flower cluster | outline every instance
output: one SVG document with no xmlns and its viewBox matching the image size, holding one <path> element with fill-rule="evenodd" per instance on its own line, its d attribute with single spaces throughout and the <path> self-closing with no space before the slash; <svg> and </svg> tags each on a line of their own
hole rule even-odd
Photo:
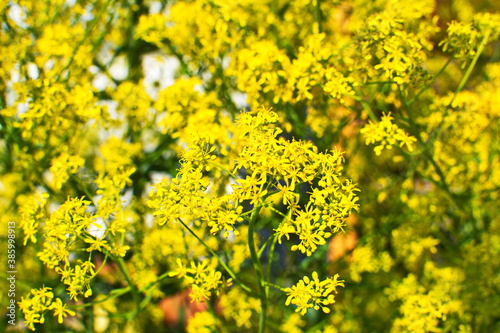
<svg viewBox="0 0 500 333">
<path fill-rule="evenodd" d="M 353 251 L 351 260 L 352 260 L 350 273 L 352 280 L 359 283 L 362 279 L 361 275 L 366 272 L 375 273 L 380 271 L 389 272 L 393 265 L 393 261 L 389 253 L 385 252 L 375 255 L 374 247 L 367 245 L 369 246 L 359 246 Z"/>
<path fill-rule="evenodd" d="M 376 123 L 371 121 L 360 131 L 366 136 L 366 144 L 379 143 L 374 149 L 376 155 L 380 155 L 384 149 L 392 149 L 393 146 L 397 144 L 401 147 L 406 146 L 410 152 L 413 151 L 413 144 L 416 140 L 415 138 L 409 135 L 396 124 L 392 123 L 393 118 L 390 114 L 384 114 L 380 122 Z"/>
<path fill-rule="evenodd" d="M 54 187 L 60 189 L 65 182 L 69 179 L 70 175 L 75 174 L 78 170 L 78 168 L 83 167 L 85 162 L 84 159 L 77 155 L 70 155 L 67 153 L 63 153 L 53 160 L 50 170 L 54 177 Z"/>
<path fill-rule="evenodd" d="M 212 293 L 219 293 L 220 289 L 223 285 L 231 285 L 231 279 L 223 283 L 222 274 L 214 269 L 217 265 L 217 261 L 204 260 L 198 263 L 191 261 L 190 267 L 184 265 L 180 259 L 176 260 L 177 267 L 169 273 L 169 276 L 183 279 L 184 283 L 190 286 L 191 290 L 190 295 L 192 301 L 201 302 L 209 300 Z"/>
<path fill-rule="evenodd" d="M 329 313 L 331 309 L 327 306 L 335 303 L 335 297 L 333 293 L 337 294 L 337 287 L 344 287 L 344 281 L 338 279 L 338 273 L 333 277 L 328 278 L 320 282 L 317 272 L 313 272 L 311 278 L 306 276 L 290 288 L 286 288 L 285 291 L 288 295 L 286 302 L 287 305 L 292 304 L 297 306 L 296 311 L 304 315 L 311 309 L 319 310 L 321 308 L 324 313 Z"/>
<path fill-rule="evenodd" d="M 160 224 L 164 224 L 168 222 L 175 223 L 180 217 L 192 220 L 200 219 L 208 224 L 211 233 L 215 235 L 223 231 L 226 238 L 229 236 L 229 231 L 233 231 L 235 223 L 243 220 L 239 215 L 242 211 L 242 207 L 230 203 L 228 196 L 216 197 L 207 197 L 204 193 L 208 186 L 208 182 L 204 180 L 201 170 L 189 168 L 186 164 L 180 171 L 177 177 L 170 181 L 165 179 L 155 185 L 154 189 L 151 193 L 150 199 L 147 204 L 154 210 L 153 215 L 158 218 Z"/>
<path fill-rule="evenodd" d="M 429 287 L 420 285 L 414 275 L 410 275 L 399 283 L 393 282 L 390 287 L 385 291 L 391 300 L 399 300 L 403 303 L 400 309 L 401 317 L 397 319 L 393 327 L 392 331 L 396 332 L 403 330 L 410 332 L 424 331 L 431 332 L 439 331 L 439 322 L 446 319 L 450 316 L 463 310 L 463 304 L 458 298 L 461 289 L 460 284 L 464 278 L 463 272 L 459 269 L 447 268 L 437 268 L 433 264 L 429 263 L 423 268 L 429 272 Z"/>
<path fill-rule="evenodd" d="M 471 21 L 462 22 L 452 21 L 449 25 L 447 30 L 448 36 L 440 44 L 443 48 L 444 51 L 454 52 L 456 58 L 462 62 L 462 68 L 477 54 L 479 47 L 483 48 L 485 44 L 497 39 L 500 33 L 500 14 L 481 13 L 475 15 Z"/>
<path fill-rule="evenodd" d="M 35 330 L 34 324 L 37 323 L 43 324 L 45 321 L 45 315 L 48 311 L 52 311 L 53 315 L 57 317 L 59 323 L 61 324 L 67 315 L 74 316 L 75 312 L 67 308 L 66 304 L 63 304 L 60 298 L 55 298 L 51 288 L 47 287 L 45 287 L 38 289 L 32 289 L 28 297 L 22 297 L 19 303 L 20 308 L 23 312 L 26 320 L 25 323 L 30 330 Z"/>
<path fill-rule="evenodd" d="M 225 294 L 222 294 L 220 301 L 220 305 L 222 308 L 224 317 L 234 321 L 237 327 L 246 328 L 252 328 L 251 318 L 256 313 L 260 313 L 261 309 L 259 301 L 256 299 L 247 295 L 241 288 L 235 286 Z"/>
</svg>

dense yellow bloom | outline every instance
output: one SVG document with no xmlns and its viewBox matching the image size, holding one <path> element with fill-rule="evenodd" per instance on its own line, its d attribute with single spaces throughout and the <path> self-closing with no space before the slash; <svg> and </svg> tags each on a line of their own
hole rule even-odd
<svg viewBox="0 0 500 333">
<path fill-rule="evenodd" d="M 390 289 L 386 290 L 392 300 L 399 299 L 402 303 L 400 310 L 401 317 L 396 320 L 392 329 L 393 332 L 440 332 L 439 322 L 442 320 L 446 321 L 448 315 L 463 311 L 463 306 L 458 297 L 461 288 L 460 285 L 464 278 L 463 272 L 458 269 L 448 268 L 438 268 L 429 263 L 424 269 L 429 273 L 431 282 L 428 289 L 418 284 L 415 276 L 411 274 L 399 283 L 393 282 Z"/>
<path fill-rule="evenodd" d="M 209 300 L 212 293 L 219 293 L 224 283 L 222 279 L 222 274 L 214 269 L 217 261 L 204 260 L 198 263 L 191 260 L 190 267 L 184 265 L 180 259 L 177 259 L 177 268 L 168 274 L 169 276 L 176 277 L 183 280 L 185 284 L 189 285 L 191 288 L 190 296 L 192 302 L 204 302 Z M 225 284 L 230 285 L 232 281 L 228 280 Z"/>
<path fill-rule="evenodd" d="M 25 316 L 25 323 L 28 328 L 35 331 L 35 324 L 38 323 L 43 324 L 45 320 L 44 314 L 49 311 L 53 311 L 54 316 L 57 316 L 59 324 L 63 322 L 63 318 L 69 315 L 75 316 L 75 312 L 66 308 L 66 307 L 59 298 L 55 298 L 51 288 L 47 287 L 43 287 L 43 288 L 31 290 L 30 296 L 26 298 L 22 297 L 19 306 Z"/>
<path fill-rule="evenodd" d="M 144 39 L 144 40 L 157 45 L 161 45 L 163 39 L 166 38 L 165 29 L 167 23 L 167 19 L 164 15 L 157 13 L 159 14 L 154 14 L 140 17 L 139 23 L 136 29 L 135 37 Z"/>
<path fill-rule="evenodd" d="M 281 100 L 285 101 L 290 100 L 289 91 L 284 88 L 288 78 L 286 70 L 290 65 L 290 61 L 283 50 L 280 50 L 275 44 L 268 41 L 256 41 L 250 44 L 249 48 L 240 50 L 235 56 L 235 58 L 231 65 L 227 70 L 229 75 L 235 75 L 238 79 L 237 85 L 240 90 L 246 91 L 249 97 L 249 103 L 257 108 L 260 96 L 264 94 L 271 94 L 273 102 L 277 102 Z"/>
<path fill-rule="evenodd" d="M 351 277 L 353 281 L 358 282 L 362 280 L 361 274 L 365 272 L 375 273 L 380 271 L 389 272 L 393 264 L 393 261 L 389 253 L 385 252 L 375 255 L 375 252 L 371 246 L 359 246 L 354 249 L 352 256 L 352 260 L 350 272 Z"/>
<path fill-rule="evenodd" d="M 24 241 L 25 246 L 28 240 L 36 243 L 38 239 L 34 236 L 38 231 L 39 226 L 41 221 L 43 221 L 47 216 L 46 206 L 49 195 L 45 192 L 39 192 L 31 196 L 23 198 L 22 203 L 20 206 L 20 211 L 21 219 L 20 223 L 23 230 L 25 236 Z"/>
<path fill-rule="evenodd" d="M 220 301 L 220 305 L 222 308 L 224 316 L 228 319 L 234 320 L 238 327 L 250 328 L 252 325 L 252 321 L 261 310 L 260 303 L 257 299 L 250 297 L 240 288 L 234 286 L 226 293 L 221 295 Z"/>
<path fill-rule="evenodd" d="M 471 21 L 462 22 L 452 21 L 449 25 L 447 30 L 448 36 L 440 44 L 443 48 L 444 51 L 451 51 L 456 53 L 455 57 L 462 61 L 462 67 L 465 67 L 466 61 L 472 59 L 476 54 L 481 43 L 485 44 L 497 39 L 500 33 L 500 14 L 481 13 L 475 15 Z"/>
<path fill-rule="evenodd" d="M 194 317 L 190 319 L 187 328 L 187 333 L 209 333 L 213 332 L 217 329 L 219 322 L 215 316 L 209 312 L 205 311 L 195 313 Z"/>
<path fill-rule="evenodd" d="M 303 327 L 304 327 L 306 323 L 303 319 L 301 315 L 296 313 L 292 313 L 288 318 L 281 326 L 280 329 L 284 332 L 296 333 L 300 333 L 303 332 Z"/>
<path fill-rule="evenodd" d="M 297 306 L 296 312 L 300 312 L 301 315 L 305 315 L 309 309 L 319 310 L 321 308 L 326 313 L 330 312 L 328 305 L 335 303 L 335 297 L 333 293 L 337 294 L 337 287 L 344 286 L 344 281 L 338 279 L 338 273 L 333 277 L 328 278 L 320 282 L 317 272 L 312 272 L 312 279 L 306 276 L 290 288 L 286 288 L 285 291 L 288 295 L 286 302 L 286 306 L 292 304 Z"/>
<path fill-rule="evenodd" d="M 378 143 L 379 145 L 374 148 L 376 155 L 380 155 L 385 148 L 390 149 L 398 143 L 401 148 L 406 145 L 409 151 L 413 151 L 413 144 L 416 140 L 415 138 L 409 135 L 392 122 L 394 118 L 389 114 L 383 116 L 380 122 L 376 123 L 371 121 L 360 131 L 366 136 L 366 144 Z"/>
</svg>

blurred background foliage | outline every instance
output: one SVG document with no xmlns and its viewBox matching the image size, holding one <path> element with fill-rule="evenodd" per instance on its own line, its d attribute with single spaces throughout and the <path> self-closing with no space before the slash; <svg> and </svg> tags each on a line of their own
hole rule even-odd
<svg viewBox="0 0 500 333">
<path fill-rule="evenodd" d="M 179 257 L 209 257 L 208 251 L 178 225 L 159 226 L 147 204 L 151 184 L 163 178 L 175 178 L 183 151 L 194 132 L 222 151 L 233 143 L 226 133 L 240 112 L 267 107 L 278 113 L 283 138 L 309 141 L 320 151 L 344 150 L 344 175 L 358 184 L 360 211 L 350 216 L 344 233 L 335 235 L 309 257 L 289 250 L 295 239 L 277 245 L 268 266 L 271 280 L 287 287 L 314 270 L 322 276 L 338 274 L 346 281 L 330 314 L 311 311 L 304 317 L 284 309 L 285 295 L 271 293 L 268 332 L 500 332 L 500 223 L 498 206 L 500 191 L 500 45 L 500 4 L 496 1 L 416 1 L 236 0 L 151 1 L 143 0 L 68 0 L 46 1 L 17 0 L 0 2 L 0 197 L 2 249 L 6 248 L 8 220 L 18 223 L 17 238 L 17 300 L 35 288 L 48 287 L 78 314 L 66 318 L 61 326 L 50 313 L 35 331 L 158 332 L 256 332 L 259 304 L 236 288 L 203 304 L 189 302 L 187 287 L 168 275 Z M 36 256 L 43 251 L 42 242 L 29 241 L 26 220 L 45 221 L 71 197 L 93 201 L 88 205 L 100 218 L 101 228 L 116 230 L 118 236 L 107 238 L 116 258 L 103 263 L 104 254 L 95 250 L 89 260 L 85 242 L 78 240 L 70 259 L 76 265 L 87 260 L 100 268 L 90 283 L 93 296 L 70 302 L 60 275 Z M 195 226 L 211 249 L 226 254 L 228 263 L 242 279 L 252 281 L 254 275 L 246 245 L 236 239 L 210 236 L 207 226 Z M 264 242 L 272 234 L 278 214 L 269 208 L 261 213 L 260 241 Z M 226 173 L 213 171 L 206 174 L 223 194 L 231 182 Z M 2 331 L 24 331 L 21 311 L 15 328 L 2 319 Z M 35 239 L 47 239 L 41 222 L 30 231 Z M 307 198 L 310 189 L 307 184 L 294 190 Z M 274 207 L 279 211 L 287 210 L 277 197 Z M 4 291 L 0 296 L 2 306 L 9 301 Z M 0 289 L 8 290 L 3 272 Z M 8 258 L 2 254 L 2 268 Z"/>
</svg>

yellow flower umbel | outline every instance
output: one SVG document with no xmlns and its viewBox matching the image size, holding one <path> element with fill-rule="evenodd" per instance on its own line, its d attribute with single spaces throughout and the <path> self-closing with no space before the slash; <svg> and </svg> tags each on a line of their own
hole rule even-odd
<svg viewBox="0 0 500 333">
<path fill-rule="evenodd" d="M 77 155 L 71 155 L 67 153 L 63 153 L 56 158 L 52 159 L 52 165 L 49 169 L 54 177 L 53 181 L 55 189 L 60 189 L 67 181 L 71 175 L 77 173 L 78 169 L 79 168 L 83 167 L 85 162 L 83 158 Z"/>
<path fill-rule="evenodd" d="M 394 118 L 389 114 L 384 114 L 381 121 L 377 123 L 370 121 L 368 125 L 361 129 L 361 133 L 365 135 L 366 139 L 366 144 L 379 143 L 374 149 L 376 156 L 381 155 L 382 150 L 386 148 L 391 150 L 393 145 L 399 144 L 400 148 L 406 145 L 409 151 L 413 151 L 413 144 L 416 140 L 415 138 L 409 135 L 392 122 Z"/>
<path fill-rule="evenodd" d="M 61 299 L 55 298 L 51 288 L 47 287 L 45 287 L 38 289 L 32 289 L 28 297 L 21 297 L 21 301 L 19 303 L 19 307 L 23 312 L 26 320 L 25 321 L 26 326 L 31 330 L 35 330 L 34 324 L 38 323 L 42 324 L 46 321 L 44 316 L 47 311 L 53 311 L 53 315 L 58 317 L 58 323 L 63 323 L 63 319 L 69 315 L 74 316 L 75 312 L 71 310 L 67 309 L 66 305 L 62 303 Z"/>
<path fill-rule="evenodd" d="M 337 293 L 337 287 L 341 286 L 344 287 L 344 280 L 338 280 L 339 275 L 337 274 L 332 278 L 328 278 L 322 281 L 319 280 L 317 272 L 312 272 L 312 279 L 306 276 L 295 285 L 284 290 L 289 295 L 286 301 L 286 305 L 293 304 L 297 306 L 296 312 L 300 312 L 303 316 L 312 308 L 316 310 L 322 309 L 325 314 L 330 312 L 328 305 L 335 303 L 334 295 L 331 293 Z"/>
<path fill-rule="evenodd" d="M 214 291 L 217 295 L 223 286 L 222 273 L 214 269 L 216 268 L 217 262 L 216 260 L 204 260 L 196 264 L 194 261 L 191 261 L 191 267 L 189 268 L 183 264 L 181 260 L 177 258 L 177 269 L 169 273 L 169 276 L 173 277 L 175 276 L 180 279 L 183 279 L 186 284 L 191 286 L 191 291 L 190 293 L 191 301 L 202 302 L 208 301 Z M 231 285 L 231 280 L 227 280 L 227 285 Z"/>
<path fill-rule="evenodd" d="M 278 114 L 268 109 L 262 109 L 257 112 L 253 112 L 241 114 L 237 124 L 240 131 L 239 138 L 243 146 L 236 162 L 236 170 L 244 168 L 248 174 L 247 178 L 238 180 L 239 185 L 233 185 L 235 199 L 239 202 L 249 199 L 251 204 L 262 203 L 262 198 L 271 194 L 280 194 L 284 203 L 290 210 L 290 217 L 283 220 L 275 230 L 280 243 L 283 236 L 289 238 L 291 234 L 296 234 L 300 240 L 299 244 L 291 247 L 293 251 L 297 250 L 309 256 L 335 232 L 342 231 L 346 219 L 352 211 L 358 209 L 357 198 L 355 185 L 348 180 L 342 182 L 343 156 L 339 150 L 323 153 L 308 141 L 289 141 L 276 137 L 283 132 L 280 128 L 274 126 L 278 119 Z M 304 183 L 313 184 L 316 179 L 318 185 L 313 187 L 308 203 L 304 209 L 299 209 L 297 204 L 300 198 L 297 188 Z"/>
</svg>

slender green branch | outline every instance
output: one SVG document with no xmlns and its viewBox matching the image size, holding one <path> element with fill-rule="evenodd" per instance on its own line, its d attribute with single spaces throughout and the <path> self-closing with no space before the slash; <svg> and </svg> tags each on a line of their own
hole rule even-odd
<svg viewBox="0 0 500 333">
<path fill-rule="evenodd" d="M 278 237 L 273 235 L 272 240 L 271 246 L 268 257 L 267 274 L 267 281 L 270 281 L 271 277 L 272 264 L 274 257 L 274 253 L 276 244 Z"/>
<path fill-rule="evenodd" d="M 273 235 L 266 240 L 257 253 L 257 256 L 260 258 L 265 249 L 276 237 L 277 236 Z"/>
<path fill-rule="evenodd" d="M 170 272 L 166 272 L 158 277 L 155 281 L 151 282 L 147 285 L 138 291 L 142 292 L 141 293 L 146 291 L 153 287 L 153 286 L 167 278 L 171 278 L 169 274 L 170 274 Z"/>
<path fill-rule="evenodd" d="M 212 302 L 205 302 L 207 303 L 209 312 L 210 312 L 215 319 L 217 316 L 214 305 Z M 220 329 L 219 325 L 215 325 L 215 332 L 213 333 L 221 333 L 221 329 Z"/>
<path fill-rule="evenodd" d="M 230 171 L 219 164 L 211 161 L 209 161 L 208 164 L 212 165 L 229 174 L 233 179 L 237 180 L 238 178 L 235 174 Z"/>
<path fill-rule="evenodd" d="M 240 285 L 243 289 L 251 295 L 255 297 L 256 296 L 260 296 L 240 280 L 231 268 L 224 262 L 220 256 L 215 253 L 201 238 L 197 236 L 195 232 L 185 223 L 179 218 L 177 219 L 204 247 L 208 250 L 209 254 L 210 253 L 214 256 L 228 273 L 234 281 Z"/>
<path fill-rule="evenodd" d="M 318 32 L 321 33 L 323 32 L 322 19 L 321 0 L 316 0 L 315 7 L 315 14 L 318 27 Z"/>
<path fill-rule="evenodd" d="M 407 113 L 410 126 L 412 131 L 423 150 L 423 154 L 429 161 L 433 166 L 440 179 L 440 185 L 443 190 L 448 194 L 453 201 L 455 201 L 454 195 L 452 193 L 446 180 L 446 176 L 438 164 L 435 160 L 427 144 L 423 140 L 418 129 L 409 106 L 403 93 L 400 86 L 398 84 L 398 91 L 403 105 Z"/>
<path fill-rule="evenodd" d="M 354 92 L 355 90 L 356 96 L 351 96 L 354 100 L 360 102 L 364 108 L 368 113 L 369 116 L 372 121 L 376 121 L 378 120 L 373 111 L 370 105 L 362 96 L 361 92 L 355 87 L 353 87 Z"/>
<path fill-rule="evenodd" d="M 463 89 L 469 78 L 474 68 L 488 41 L 491 32 L 492 31 L 488 30 L 483 38 L 483 39 L 477 49 L 475 57 L 474 57 L 464 75 L 455 92 L 455 95 L 452 101 L 454 100 L 456 95 Z"/>
<path fill-rule="evenodd" d="M 69 309 L 74 309 L 90 307 L 113 299 L 121 296 L 131 291 L 131 289 L 129 285 L 128 287 L 112 290 L 111 295 L 103 299 L 98 300 L 88 303 L 80 304 L 76 304 L 68 306 Z"/>
<path fill-rule="evenodd" d="M 190 77 L 194 76 L 189 69 L 189 65 L 188 64 L 185 60 L 182 54 L 179 53 L 172 44 L 170 40 L 167 39 L 162 41 L 164 46 L 165 45 L 172 55 L 176 57 L 180 64 L 181 73 L 186 74 Z"/>
<path fill-rule="evenodd" d="M 101 264 L 97 271 L 94 273 L 94 277 L 98 275 L 105 265 L 108 257 L 108 255 L 106 252 L 104 259 Z"/>
<path fill-rule="evenodd" d="M 475 56 L 469 65 L 453 96 L 451 100 L 445 109 L 445 111 L 441 121 L 436 130 L 428 141 L 429 146 L 433 144 L 433 143 L 439 136 L 443 129 L 444 122 L 447 117 L 449 113 L 450 108 L 452 108 L 454 102 L 458 94 L 465 86 L 481 54 L 485 47 L 487 42 L 490 35 L 490 31 L 487 31 L 483 39 L 478 47 L 477 51 Z"/>
<path fill-rule="evenodd" d="M 410 104 L 415 101 L 422 92 L 420 92 L 409 102 L 407 102 L 399 86 L 398 87 L 403 104 L 408 114 L 410 125 L 414 134 L 423 150 L 424 155 L 425 155 L 434 168 L 440 179 L 440 185 L 455 203 L 457 203 L 457 208 L 464 209 L 456 200 L 456 198 L 451 191 L 448 184 L 444 173 L 434 158 L 429 148 L 437 138 L 442 131 L 444 122 L 457 95 L 464 87 L 470 76 L 486 44 L 491 32 L 487 32 L 484 37 L 481 43 L 478 47 L 477 52 L 474 58 L 471 62 L 456 90 L 452 99 L 446 108 L 442 119 L 439 125 L 427 143 L 423 141 L 417 128 L 409 108 Z M 442 73 L 453 57 L 445 64 L 445 65 L 438 74 L 439 75 Z"/>
<path fill-rule="evenodd" d="M 282 287 L 278 285 L 265 281 L 264 284 L 267 286 L 272 287 L 278 290 L 285 292 L 285 288 Z"/>
<path fill-rule="evenodd" d="M 269 249 L 267 268 L 266 277 L 266 281 L 263 281 L 265 284 L 267 280 L 268 281 L 271 281 L 272 263 L 273 263 L 275 247 L 277 239 L 277 238 L 278 237 L 274 236 L 272 238 L 273 240 L 271 244 L 270 251 Z M 266 284 L 265 288 L 265 294 L 269 296 L 269 286 L 271 285 Z"/>
<path fill-rule="evenodd" d="M 276 244 L 277 239 L 278 239 L 276 235 L 273 235 L 266 240 L 257 253 L 259 258 L 263 255 L 262 254 L 267 246 L 268 246 L 268 244 L 272 242 L 272 245 L 270 251 L 273 252 L 274 252 L 275 242 Z M 283 217 L 282 222 L 286 220 L 291 214 L 291 210 L 289 210 L 287 215 L 284 214 L 280 212 L 272 207 L 271 208 L 270 206 L 266 208 L 270 208 L 277 213 Z M 268 278 L 269 280 L 269 275 Z"/>
<path fill-rule="evenodd" d="M 136 307 L 132 311 L 129 319 L 133 319 L 138 315 L 140 311 L 141 299 L 139 292 L 133 281 L 131 277 L 125 261 L 122 257 L 118 257 L 111 253 L 106 250 L 106 255 L 109 255 L 112 260 L 116 263 L 125 280 L 129 286 Z M 114 236 L 111 232 L 109 236 L 113 242 L 117 242 Z M 124 238 L 124 234 L 123 232 L 121 241 L 123 244 Z"/>
<path fill-rule="evenodd" d="M 261 206 L 258 206 L 253 212 L 249 222 L 248 233 L 248 243 L 252 261 L 258 279 L 259 285 L 259 296 L 261 304 L 261 311 L 259 321 L 259 333 L 264 333 L 266 324 L 267 314 L 267 290 L 265 286 L 265 282 L 259 257 L 257 253 L 256 248 L 254 237 L 254 231 L 256 222 Z"/>
<path fill-rule="evenodd" d="M 96 52 L 97 48 L 101 45 L 105 37 L 109 32 L 112 25 L 110 24 L 112 23 L 114 18 L 113 15 L 110 15 L 105 25 L 106 27 L 106 29 L 102 31 L 101 35 L 95 40 L 92 46 L 92 50 L 91 51 L 92 53 Z"/>
<path fill-rule="evenodd" d="M 123 275 L 126 281 L 130 287 L 134 301 L 136 304 L 135 310 L 132 313 L 132 318 L 135 318 L 139 312 L 141 303 L 140 296 L 137 289 L 134 284 L 128 270 L 126 266 L 126 264 L 123 258 L 119 257 L 114 260 L 117 264 L 119 269 Z"/>
<path fill-rule="evenodd" d="M 71 305 L 67 307 L 73 309 L 89 307 L 98 304 L 108 301 L 126 294 L 132 291 L 132 287 L 128 286 L 127 287 L 114 290 L 111 293 L 108 297 L 88 303 Z M 139 290 L 140 293 L 144 293 L 150 289 L 155 285 L 165 279 L 170 277 L 169 275 L 170 271 L 159 276 L 155 281 L 151 282 L 143 288 Z M 141 310 L 144 306 L 144 304 L 147 299 L 146 299 L 141 302 Z M 104 267 L 104 262 L 103 264 L 101 267 Z"/>
<path fill-rule="evenodd" d="M 97 207 L 97 205 L 94 201 L 94 197 L 88 188 L 83 182 L 80 178 L 75 175 L 71 175 L 70 178 L 70 179 L 74 180 L 84 193 L 87 197 L 87 199 L 91 201 L 94 206 Z"/>
<path fill-rule="evenodd" d="M 308 128 L 304 125 L 304 121 L 300 118 L 296 111 L 300 109 L 300 105 L 295 106 L 295 107 L 290 104 L 291 103 L 286 103 L 283 107 L 283 109 L 282 109 L 286 116 L 288 120 L 292 123 L 293 127 L 293 131 L 292 129 L 293 134 L 300 138 L 305 138 Z"/>
<path fill-rule="evenodd" d="M 284 218 L 285 218 L 289 217 L 278 210 L 271 206 L 266 206 L 266 208 L 268 208 L 275 213 L 283 217 Z M 276 194 L 281 192 L 276 191 L 278 192 L 272 192 L 271 195 Z"/>
<path fill-rule="evenodd" d="M 370 82 L 366 82 L 362 84 L 363 86 L 367 85 L 382 84 L 397 84 L 397 82 L 393 81 L 368 81 Z"/>
</svg>

